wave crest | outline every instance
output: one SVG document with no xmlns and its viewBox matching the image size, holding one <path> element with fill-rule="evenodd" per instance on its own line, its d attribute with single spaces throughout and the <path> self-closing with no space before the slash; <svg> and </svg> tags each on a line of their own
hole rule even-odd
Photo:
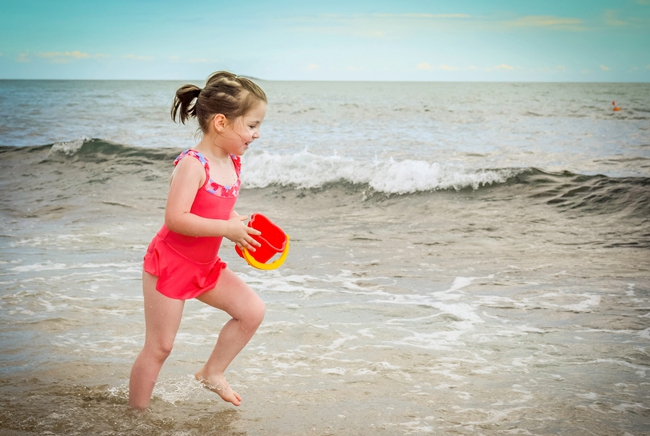
<svg viewBox="0 0 650 436">
<path fill-rule="evenodd" d="M 243 176 L 246 188 L 263 188 L 275 185 L 305 189 L 320 188 L 328 184 L 344 182 L 356 185 L 366 185 L 378 192 L 389 194 L 406 194 L 439 190 L 472 188 L 477 189 L 481 186 L 504 183 L 510 178 L 526 170 L 523 169 L 493 169 L 477 170 L 467 169 L 459 165 L 445 165 L 418 160 L 396 161 L 392 159 L 367 162 L 360 162 L 353 159 L 339 156 L 320 156 L 304 151 L 298 154 L 281 156 L 262 152 L 246 154 Z"/>
</svg>

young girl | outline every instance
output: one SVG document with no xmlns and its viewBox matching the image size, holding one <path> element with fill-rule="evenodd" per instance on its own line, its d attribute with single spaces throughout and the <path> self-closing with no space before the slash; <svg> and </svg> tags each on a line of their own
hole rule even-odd
<svg viewBox="0 0 650 436">
<path fill-rule="evenodd" d="M 252 142 L 260 136 L 259 129 L 265 115 L 267 99 L 265 93 L 252 81 L 227 72 L 217 72 L 210 76 L 203 90 L 193 85 L 185 85 L 177 90 L 171 113 L 172 118 L 183 123 L 190 117 L 196 117 L 203 134 L 199 145 L 180 154 L 174 163 L 163 226 L 153 239 L 144 258 L 143 287 L 146 330 L 145 344 L 133 366 L 130 378 L 129 404 L 134 409 L 148 408 L 157 377 L 164 362 L 169 355 L 180 323 L 185 300 L 194 298 L 226 312 L 232 317 L 221 330 L 215 348 L 205 364 L 194 377 L 225 400 L 239 406 L 242 399 L 229 385 L 224 377 L 225 369 L 250 340 L 264 317 L 265 305 L 257 295 L 220 260 L 217 253 L 224 236 L 240 247 L 253 251 L 260 244 L 250 236 L 261 233 L 243 224 L 247 217 L 238 215 L 234 209 L 240 186 L 240 158 Z"/>
</svg>

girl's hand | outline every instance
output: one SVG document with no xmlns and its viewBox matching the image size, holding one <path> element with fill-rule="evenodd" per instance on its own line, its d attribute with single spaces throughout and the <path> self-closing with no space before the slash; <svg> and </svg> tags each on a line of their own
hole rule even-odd
<svg viewBox="0 0 650 436">
<path fill-rule="evenodd" d="M 260 235 L 262 232 L 247 226 L 243 222 L 249 217 L 245 216 L 233 215 L 226 223 L 226 234 L 223 236 L 232 241 L 241 249 L 245 248 L 250 251 L 254 252 L 256 248 L 262 245 L 254 239 L 253 239 L 251 235 Z"/>
</svg>

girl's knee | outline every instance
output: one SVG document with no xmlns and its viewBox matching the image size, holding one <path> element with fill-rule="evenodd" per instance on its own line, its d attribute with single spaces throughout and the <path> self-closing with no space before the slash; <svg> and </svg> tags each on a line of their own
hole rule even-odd
<svg viewBox="0 0 650 436">
<path fill-rule="evenodd" d="M 265 304 L 262 300 L 258 298 L 255 303 L 250 305 L 247 310 L 245 315 L 240 320 L 243 329 L 248 332 L 256 330 L 262 322 L 264 318 L 266 309 Z"/>
<path fill-rule="evenodd" d="M 263 320 L 265 315 L 266 309 L 265 303 L 260 299 L 257 307 L 256 310 L 255 318 L 258 326 L 262 323 Z"/>
<path fill-rule="evenodd" d="M 163 342 L 161 343 L 151 344 L 145 345 L 145 348 L 152 357 L 161 362 L 163 362 L 168 358 L 172 351 L 173 347 L 173 342 Z"/>
</svg>

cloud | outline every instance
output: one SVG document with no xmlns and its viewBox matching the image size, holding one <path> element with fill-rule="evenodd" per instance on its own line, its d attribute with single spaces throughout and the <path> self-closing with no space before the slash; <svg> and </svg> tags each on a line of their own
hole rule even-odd
<svg viewBox="0 0 650 436">
<path fill-rule="evenodd" d="M 73 51 L 71 52 L 41 52 L 37 55 L 42 58 L 52 58 L 67 57 L 71 58 L 80 59 L 89 58 L 90 56 L 88 53 L 84 53 L 79 51 Z"/>
<path fill-rule="evenodd" d="M 93 55 L 75 50 L 73 51 L 50 51 L 40 52 L 36 55 L 42 59 L 46 59 L 53 63 L 58 64 L 65 64 L 77 61 L 81 59 L 93 59 L 105 57 L 108 55 L 98 53 Z"/>
<path fill-rule="evenodd" d="M 36 55 L 41 58 L 50 60 L 51 62 L 61 64 L 65 64 L 82 59 L 99 58 L 104 57 L 107 55 L 99 54 L 94 54 L 94 55 L 74 50 L 76 51 L 57 52 L 59 51 L 49 52 L 40 52 Z"/>
<path fill-rule="evenodd" d="M 600 65 L 600 69 L 604 71 L 610 71 L 610 68 L 604 65 Z"/>
<path fill-rule="evenodd" d="M 538 71 L 549 74 L 557 74 L 566 73 L 568 68 L 564 65 L 557 65 L 554 67 L 545 67 L 533 68 L 532 71 Z M 522 69 L 522 67 L 517 67 L 514 69 Z"/>
<path fill-rule="evenodd" d="M 475 71 L 479 69 L 474 65 L 465 68 L 461 67 L 447 65 L 445 64 L 441 64 L 438 66 L 431 65 L 431 64 L 426 62 L 422 62 L 417 65 L 417 70 L 444 71 L 465 71 L 470 70 Z"/>
<path fill-rule="evenodd" d="M 426 62 L 422 62 L 417 65 L 417 70 L 425 70 L 448 71 L 478 71 L 479 69 L 476 65 L 472 65 L 466 68 L 464 68 L 442 64 L 435 66 L 430 64 Z M 516 68 L 506 64 L 502 64 L 494 67 L 485 68 L 485 71 L 501 70 L 513 70 Z M 560 69 L 560 66 L 556 67 Z"/>
<path fill-rule="evenodd" d="M 619 18 L 619 14 L 618 11 L 614 10 L 607 10 L 604 14 L 605 23 L 611 26 L 624 26 L 628 25 L 628 22 L 624 21 Z"/>
<path fill-rule="evenodd" d="M 384 18 L 411 18 L 434 19 L 463 19 L 470 18 L 470 14 L 453 13 L 455 14 L 430 14 L 420 13 L 422 14 L 410 13 L 412 14 L 406 13 L 408 14 L 376 14 L 373 16 Z"/>
<path fill-rule="evenodd" d="M 16 62 L 23 63 L 30 62 L 31 60 L 30 55 L 29 57 L 29 52 L 25 52 L 19 54 L 16 59 Z"/>
<path fill-rule="evenodd" d="M 320 69 L 320 66 L 317 64 L 311 63 L 307 65 L 307 70 L 312 71 L 316 71 Z"/>
<path fill-rule="evenodd" d="M 485 68 L 485 71 L 504 70 L 506 70 L 511 71 L 515 69 L 515 67 L 513 67 L 504 63 L 493 67 L 491 67 Z M 516 68 L 520 68 L 522 67 L 518 67 Z"/>
<path fill-rule="evenodd" d="M 513 27 L 525 27 L 542 28 L 562 30 L 570 30 L 577 31 L 586 30 L 583 26 L 584 21 L 582 19 L 558 17 L 551 15 L 535 15 L 533 16 L 526 16 L 513 20 L 505 22 L 506 25 Z"/>
<path fill-rule="evenodd" d="M 124 58 L 140 61 L 153 61 L 155 58 L 152 56 L 139 56 L 131 54 L 126 54 L 128 55 L 124 55 Z"/>
</svg>

